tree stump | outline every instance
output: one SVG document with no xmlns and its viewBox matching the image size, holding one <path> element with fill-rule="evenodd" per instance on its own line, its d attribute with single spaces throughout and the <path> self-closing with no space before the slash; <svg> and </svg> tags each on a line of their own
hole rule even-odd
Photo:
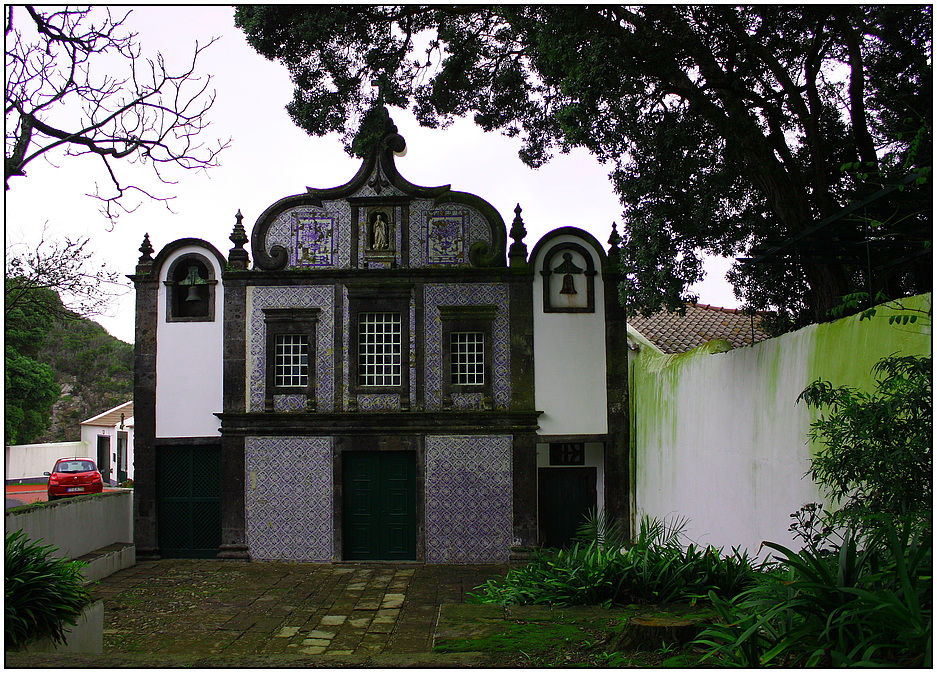
<svg viewBox="0 0 937 673">
<path fill-rule="evenodd" d="M 664 614 L 648 614 L 632 618 L 625 622 L 619 635 L 612 640 L 608 648 L 610 652 L 629 651 L 654 651 L 670 645 L 682 646 L 696 638 L 713 619 L 712 615 L 690 616 L 679 616 Z"/>
</svg>

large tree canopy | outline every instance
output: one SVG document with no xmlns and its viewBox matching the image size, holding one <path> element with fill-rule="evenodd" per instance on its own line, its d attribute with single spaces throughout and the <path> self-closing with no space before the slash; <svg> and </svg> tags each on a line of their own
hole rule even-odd
<svg viewBox="0 0 937 673">
<path fill-rule="evenodd" d="M 581 145 L 612 166 L 611 178 L 625 208 L 622 295 L 631 311 L 679 307 L 688 297 L 687 286 L 701 278 L 701 254 L 750 255 L 805 230 L 893 176 L 909 173 L 930 162 L 931 63 L 930 6 L 670 6 L 622 7 L 560 6 L 454 7 L 306 6 L 238 6 L 235 19 L 256 51 L 287 66 L 296 87 L 287 108 L 294 121 L 312 135 L 343 131 L 349 152 L 358 122 L 374 102 L 373 79 L 381 80 L 384 103 L 412 109 L 421 124 L 434 127 L 471 113 L 479 127 L 522 138 L 521 159 L 536 168 L 554 153 Z M 847 293 L 864 288 L 860 271 L 820 259 L 792 264 L 736 267 L 732 276 L 737 293 L 752 308 L 777 308 L 803 321 L 820 318 Z"/>
</svg>

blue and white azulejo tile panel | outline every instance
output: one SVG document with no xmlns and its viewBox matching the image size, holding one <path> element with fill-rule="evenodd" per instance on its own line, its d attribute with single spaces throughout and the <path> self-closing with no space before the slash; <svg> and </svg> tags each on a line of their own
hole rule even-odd
<svg viewBox="0 0 937 673">
<path fill-rule="evenodd" d="M 255 559 L 331 562 L 333 551 L 333 519 L 332 440 L 328 437 L 248 437 L 245 442 L 246 484 L 245 502 L 247 537 L 251 557 Z"/>
<path fill-rule="evenodd" d="M 508 559 L 513 538 L 512 436 L 478 436 L 463 435 L 459 436 L 426 436 L 425 474 L 426 563 L 505 563 Z"/>
</svg>

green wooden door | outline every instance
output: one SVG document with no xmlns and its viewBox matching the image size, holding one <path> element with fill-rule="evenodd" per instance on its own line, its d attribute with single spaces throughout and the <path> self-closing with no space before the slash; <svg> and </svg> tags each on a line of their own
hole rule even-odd
<svg viewBox="0 0 937 673">
<path fill-rule="evenodd" d="M 344 452 L 343 457 L 343 545 L 345 560 L 416 560 L 416 498 L 415 453 L 403 451 L 381 452 Z"/>
<path fill-rule="evenodd" d="M 539 468 L 539 494 L 538 498 L 540 541 L 543 546 L 558 548 L 568 546 L 573 540 L 580 525 L 584 522 L 589 511 L 596 507 L 596 467 L 555 467 L 557 468 Z"/>
<path fill-rule="evenodd" d="M 221 477 L 220 446 L 214 445 L 194 446 L 164 446 L 157 449 L 157 495 L 159 548 L 161 556 L 167 558 L 212 558 L 217 555 L 221 542 Z"/>
</svg>

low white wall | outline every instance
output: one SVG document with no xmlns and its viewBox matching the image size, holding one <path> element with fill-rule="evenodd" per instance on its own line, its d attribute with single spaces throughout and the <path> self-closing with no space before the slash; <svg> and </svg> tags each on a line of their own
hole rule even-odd
<svg viewBox="0 0 937 673">
<path fill-rule="evenodd" d="M 65 631 L 66 639 L 64 644 L 57 645 L 47 638 L 41 639 L 25 647 L 23 651 L 35 653 L 45 653 L 49 652 L 64 653 L 88 653 L 97 654 L 103 652 L 104 601 L 96 601 L 85 608 L 74 626 L 66 626 Z"/>
<path fill-rule="evenodd" d="M 58 443 L 33 444 L 5 446 L 5 477 L 6 481 L 21 479 L 30 479 L 42 477 L 44 472 L 51 471 L 57 459 L 65 457 L 91 457 L 88 444 L 84 442 L 62 442 Z"/>
<path fill-rule="evenodd" d="M 27 538 L 34 541 L 42 540 L 42 545 L 52 545 L 58 548 L 52 555 L 58 557 L 74 559 L 107 546 L 119 543 L 133 544 L 133 490 L 123 490 L 60 500 L 42 505 L 13 511 L 7 511 L 5 517 L 5 534 L 23 530 Z"/>
</svg>

